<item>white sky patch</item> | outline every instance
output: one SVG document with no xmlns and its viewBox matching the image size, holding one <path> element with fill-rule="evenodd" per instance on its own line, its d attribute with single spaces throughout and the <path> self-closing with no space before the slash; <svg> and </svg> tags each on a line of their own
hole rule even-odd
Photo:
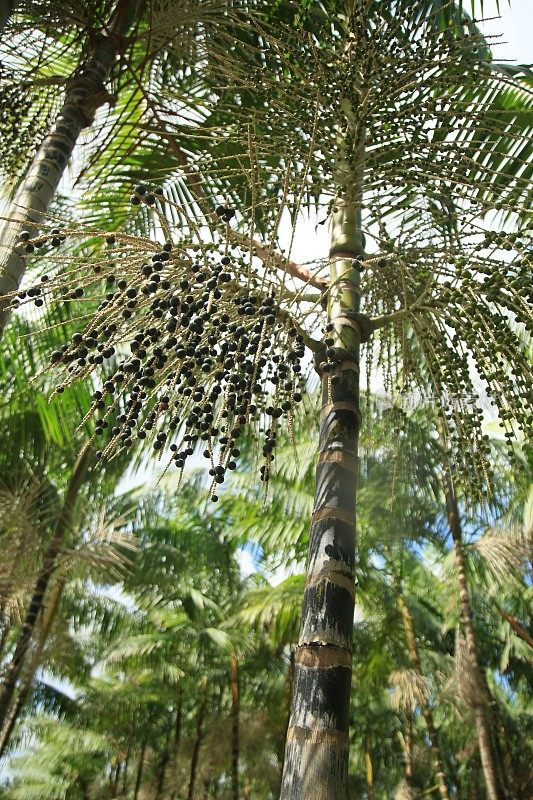
<svg viewBox="0 0 533 800">
<path fill-rule="evenodd" d="M 304 572 L 304 564 L 292 563 L 289 565 L 281 565 L 271 572 L 267 572 L 266 576 L 271 586 L 276 586 L 278 585 L 288 578 L 294 575 L 301 574 Z"/>
<path fill-rule="evenodd" d="M 235 554 L 236 559 L 239 566 L 242 578 L 245 579 L 258 570 L 255 563 L 253 554 L 248 550 L 242 548 L 238 548 Z"/>
<path fill-rule="evenodd" d="M 37 679 L 41 682 L 57 690 L 70 699 L 74 700 L 79 696 L 79 692 L 71 682 L 65 679 L 60 678 L 47 670 L 39 670 L 37 674 Z"/>
</svg>

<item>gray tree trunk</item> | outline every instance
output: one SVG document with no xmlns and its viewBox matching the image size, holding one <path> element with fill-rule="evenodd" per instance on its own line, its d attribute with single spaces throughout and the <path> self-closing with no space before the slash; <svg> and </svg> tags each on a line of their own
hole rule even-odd
<svg viewBox="0 0 533 800">
<path fill-rule="evenodd" d="M 36 234 L 38 226 L 49 208 L 66 167 L 82 130 L 92 123 L 96 109 L 112 98 L 105 89 L 105 84 L 122 49 L 124 38 L 136 14 L 138 0 L 117 0 L 105 34 L 95 37 L 86 60 L 74 74 L 69 83 L 64 103 L 51 130 L 42 143 L 34 159 L 14 196 L 9 220 L 4 222 L 0 230 L 0 336 L 9 316 L 9 301 L 4 295 L 17 291 L 26 270 L 27 257 L 20 243 L 20 235 L 23 230 L 29 231 L 32 236 Z"/>
<path fill-rule="evenodd" d="M 451 472 L 447 469 L 443 476 L 443 482 L 448 521 L 453 540 L 461 606 L 461 615 L 469 660 L 472 674 L 479 689 L 478 695 L 479 699 L 475 701 L 474 713 L 479 751 L 488 800 L 501 800 L 505 795 L 504 787 L 500 785 L 499 774 L 494 751 L 488 707 L 489 693 L 485 678 L 479 662 L 475 632 L 473 624 L 469 587 L 463 548 L 461 523 Z"/>
<path fill-rule="evenodd" d="M 287 736 L 280 800 L 346 800 L 347 790 L 353 617 L 355 598 L 355 496 L 358 461 L 359 401 L 359 350 L 366 333 L 365 322 L 359 312 L 360 294 L 360 274 L 356 263 L 363 255 L 363 242 L 360 227 L 360 197 L 353 196 L 345 200 L 339 199 L 334 210 L 330 256 L 329 336 L 333 344 L 326 361 L 336 363 L 335 379 L 319 365 L 322 383 L 322 403 L 314 504 L 307 564 L 307 577 L 300 635 L 295 657 L 294 682 L 291 716 Z"/>
<path fill-rule="evenodd" d="M 423 704 L 423 715 L 426 722 L 428 733 L 430 746 L 434 761 L 439 793 L 442 800 L 449 800 L 449 793 L 440 750 L 438 733 L 434 722 L 432 710 L 426 697 Z M 406 639 L 407 647 L 411 661 L 412 667 L 419 676 L 423 677 L 421 662 L 410 613 L 404 597 L 400 589 L 398 596 L 398 603 L 403 622 Z"/>
<path fill-rule="evenodd" d="M 239 800 L 239 769 L 240 747 L 240 699 L 239 666 L 237 657 L 234 652 L 231 656 L 230 668 L 231 670 L 232 722 L 232 737 L 231 760 L 231 781 L 232 787 L 231 796 L 231 800 Z"/>
</svg>

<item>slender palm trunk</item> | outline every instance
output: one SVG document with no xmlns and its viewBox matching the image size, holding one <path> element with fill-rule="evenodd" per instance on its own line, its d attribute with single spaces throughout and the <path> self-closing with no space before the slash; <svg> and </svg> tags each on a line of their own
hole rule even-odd
<svg viewBox="0 0 533 800">
<path fill-rule="evenodd" d="M 142 744 L 137 769 L 136 778 L 133 796 L 133 800 L 138 800 L 139 791 L 141 786 L 144 769 L 147 744 L 146 739 Z"/>
<path fill-rule="evenodd" d="M 8 747 L 13 731 L 30 693 L 35 675 L 41 663 L 43 651 L 50 634 L 51 629 L 54 622 L 66 582 L 66 576 L 62 576 L 53 587 L 42 615 L 37 644 L 31 658 L 30 664 L 22 679 L 15 703 L 11 705 L 6 723 L 0 730 L 0 759 L 4 755 Z"/>
<path fill-rule="evenodd" d="M 124 39 L 135 17 L 138 5 L 137 0 L 117 0 L 105 34 L 94 37 L 87 59 L 74 74 L 69 83 L 64 103 L 50 132 L 42 143 L 26 175 L 21 182 L 13 200 L 11 218 L 0 228 L 0 335 L 5 326 L 9 311 L 9 301 L 4 296 L 19 287 L 26 269 L 26 258 L 19 242 L 21 231 L 26 230 L 33 234 L 49 208 L 81 131 L 92 123 L 97 108 L 112 99 L 104 87 L 116 60 L 124 45 Z"/>
<path fill-rule="evenodd" d="M 404 748 L 404 772 L 405 780 L 408 786 L 412 786 L 413 776 L 413 752 L 412 729 L 412 724 L 411 713 L 406 711 L 405 714 L 405 725 Z"/>
<path fill-rule="evenodd" d="M 500 800 L 504 795 L 503 788 L 499 786 L 498 772 L 491 733 L 488 709 L 489 693 L 485 678 L 480 666 L 473 623 L 468 579 L 462 541 L 462 532 L 458 506 L 450 471 L 446 470 L 443 475 L 443 481 L 448 521 L 453 540 L 461 606 L 461 614 L 471 672 L 479 690 L 474 705 L 474 715 L 481 762 L 486 788 L 488 800 Z"/>
<path fill-rule="evenodd" d="M 205 717 L 207 704 L 207 681 L 205 678 L 203 682 L 202 695 L 196 723 L 196 731 L 191 760 L 189 781 L 188 788 L 187 800 L 193 800 L 196 780 L 200 749 L 204 734 L 203 725 Z"/>
<path fill-rule="evenodd" d="M 439 746 L 438 735 L 434 722 L 432 710 L 426 698 L 424 698 L 423 707 L 423 714 L 427 727 L 430 745 L 435 766 L 435 772 L 437 777 L 439 796 L 445 800 L 449 800 L 449 793 L 445 775 Z M 423 676 L 422 669 L 411 617 L 409 610 L 402 593 L 398 593 L 398 603 L 402 618 L 407 645 L 412 667 L 419 676 Z"/>
<path fill-rule="evenodd" d="M 84 480 L 90 457 L 90 449 L 85 449 L 76 462 L 66 491 L 62 509 L 58 518 L 54 531 L 43 560 L 43 565 L 37 579 L 33 593 L 12 658 L 6 670 L 4 681 L 0 693 L 0 726 L 4 727 L 8 719 L 9 709 L 13 699 L 17 684 L 23 670 L 34 632 L 44 605 L 45 597 L 65 536 L 71 522 L 73 509 L 80 489 Z"/>
<path fill-rule="evenodd" d="M 131 757 L 131 752 L 132 748 L 130 744 L 128 746 L 124 763 L 124 767 L 122 775 L 122 794 L 127 795 L 128 780 L 128 776 Z"/>
<path fill-rule="evenodd" d="M 9 621 L 6 614 L 2 626 L 2 632 L 0 636 L 0 660 L 2 659 L 7 642 L 8 636 L 9 636 L 10 628 Z"/>
<path fill-rule="evenodd" d="M 360 296 L 360 274 L 356 263 L 363 253 L 360 219 L 360 202 L 337 200 L 333 218 L 330 257 L 330 285 L 328 334 L 332 348 L 325 351 L 327 362 L 336 364 L 334 375 L 321 363 L 322 402 L 314 503 L 307 563 L 307 577 L 300 635 L 295 657 L 294 686 L 290 724 L 288 729 L 280 800 L 344 800 L 347 796 L 349 706 L 351 682 L 353 616 L 355 597 L 355 489 L 358 464 L 359 400 L 359 350 L 366 333 L 366 320 L 359 314 Z"/>
<path fill-rule="evenodd" d="M 113 778 L 112 787 L 112 797 L 116 797 L 121 776 L 122 776 L 123 762 L 119 760 L 117 763 L 115 771 Z"/>
<path fill-rule="evenodd" d="M 231 675 L 232 717 L 232 741 L 231 764 L 231 776 L 232 792 L 231 796 L 232 800 L 239 800 L 239 766 L 240 744 L 239 740 L 240 714 L 240 697 L 239 674 L 239 668 L 237 656 L 233 653 L 231 657 L 230 667 Z"/>
<path fill-rule="evenodd" d="M 0 0 L 0 30 L 3 29 L 13 12 L 15 8 L 16 4 L 16 0 Z"/>
<path fill-rule="evenodd" d="M 31 658 L 29 668 L 24 671 L 16 698 L 9 708 L 8 717 L 0 732 L 0 759 L 4 756 L 9 746 L 13 732 L 20 716 L 25 707 L 29 695 L 31 691 L 36 672 L 42 662 L 42 654 L 50 633 L 52 625 L 55 619 L 66 581 L 64 575 L 54 586 L 42 615 L 37 644 Z"/>
<path fill-rule="evenodd" d="M 174 731 L 174 741 L 172 761 L 172 789 L 170 797 L 170 800 L 175 800 L 177 793 L 177 776 L 178 756 L 181 740 L 183 716 L 182 713 L 183 702 L 182 697 L 182 691 L 181 686 L 178 689 L 178 698 Z"/>
<path fill-rule="evenodd" d="M 155 800 L 162 800 L 164 793 L 165 781 L 167 766 L 169 762 L 171 754 L 172 729 L 169 729 L 163 752 L 159 761 L 156 772 L 156 785 Z"/>
</svg>

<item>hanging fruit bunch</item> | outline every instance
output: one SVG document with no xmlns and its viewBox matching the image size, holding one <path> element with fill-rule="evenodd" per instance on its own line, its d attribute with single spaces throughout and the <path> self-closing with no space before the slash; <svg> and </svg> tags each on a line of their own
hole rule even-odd
<svg viewBox="0 0 533 800">
<path fill-rule="evenodd" d="M 161 215 L 167 238 L 163 244 L 119 234 L 103 235 L 107 248 L 97 247 L 92 256 L 85 250 L 79 264 L 58 269 L 56 274 L 42 275 L 40 285 L 18 292 L 11 302 L 13 309 L 31 303 L 41 306 L 48 298 L 82 306 L 85 301 L 94 309 L 83 329 L 49 357 L 58 374 L 55 393 L 62 393 L 67 385 L 96 373 L 102 376 L 87 417 L 95 420 L 94 435 L 101 444 L 96 457 L 106 458 L 141 441 L 148 442 L 155 453 L 183 472 L 189 458 L 199 451 L 206 459 L 212 481 L 211 499 L 217 501 L 216 486 L 223 483 L 227 471 L 236 469 L 241 439 L 251 426 L 263 433 L 261 479 L 267 482 L 275 456 L 276 443 L 283 423 L 290 428 L 294 409 L 304 396 L 306 384 L 305 333 L 288 314 L 283 287 L 265 267 L 259 277 L 247 268 L 247 255 L 239 245 L 230 245 L 228 235 L 208 245 L 187 234 L 175 237 Z M 48 243 L 55 247 L 82 234 L 56 229 L 33 239 L 23 232 L 21 244 L 28 254 Z M 161 209 L 165 202 L 161 189 L 152 190 L 138 185 L 131 199 L 132 205 Z M 222 205 L 216 208 L 222 227 L 228 228 L 236 210 Z M 102 300 L 102 281 L 108 290 Z"/>
</svg>

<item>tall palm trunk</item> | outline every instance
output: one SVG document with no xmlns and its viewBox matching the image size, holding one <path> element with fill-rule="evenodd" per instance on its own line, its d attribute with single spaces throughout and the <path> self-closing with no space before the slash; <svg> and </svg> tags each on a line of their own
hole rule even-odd
<svg viewBox="0 0 533 800">
<path fill-rule="evenodd" d="M 120 760 L 118 760 L 114 773 L 112 780 L 112 798 L 116 797 L 118 791 L 119 783 L 122 774 L 123 766 L 123 762 Z"/>
<path fill-rule="evenodd" d="M 116 0 L 105 34 L 94 37 L 86 60 L 74 73 L 69 83 L 64 103 L 51 130 L 42 143 L 13 199 L 11 218 L 0 228 L 0 335 L 4 328 L 9 314 L 9 301 L 1 298 L 19 287 L 26 269 L 26 259 L 19 241 L 21 231 L 26 230 L 33 234 L 49 208 L 81 131 L 92 123 L 97 108 L 112 99 L 105 89 L 105 84 L 109 77 L 118 55 L 123 49 L 124 39 L 135 17 L 138 4 L 137 0 Z"/>
<path fill-rule="evenodd" d="M 170 796 L 170 800 L 175 800 L 177 793 L 177 776 L 178 756 L 181 740 L 183 717 L 182 712 L 183 702 L 181 685 L 178 689 L 178 696 L 174 734 L 174 740 L 172 762 L 172 791 Z"/>
<path fill-rule="evenodd" d="M 232 717 L 232 739 L 231 768 L 232 800 L 239 800 L 239 766 L 240 744 L 239 740 L 240 714 L 240 697 L 239 674 L 239 668 L 237 656 L 234 652 L 231 657 L 230 667 L 231 675 Z"/>
<path fill-rule="evenodd" d="M 413 748 L 412 725 L 411 711 L 405 711 L 405 725 L 404 748 L 404 772 L 405 780 L 408 786 L 412 786 L 413 778 Z"/>
<path fill-rule="evenodd" d="M 448 522 L 453 540 L 461 606 L 461 613 L 471 673 L 478 688 L 474 701 L 474 715 L 481 762 L 488 800 L 500 800 L 504 795 L 504 788 L 500 786 L 499 775 L 494 752 L 488 708 L 489 694 L 485 677 L 480 666 L 473 623 L 469 588 L 462 539 L 462 531 L 457 501 L 451 474 L 448 469 L 443 472 L 443 482 Z"/>
<path fill-rule="evenodd" d="M 73 509 L 80 489 L 83 483 L 90 457 L 90 451 L 87 447 L 82 453 L 75 464 L 65 495 L 63 505 L 52 536 L 43 560 L 42 568 L 38 576 L 30 602 L 12 658 L 6 670 L 4 681 L 0 693 L 0 727 L 4 727 L 8 719 L 9 709 L 13 699 L 17 684 L 24 667 L 36 625 L 42 612 L 46 594 L 51 577 L 56 566 L 57 559 L 72 518 Z"/>
<path fill-rule="evenodd" d="M 332 381 L 329 372 L 319 365 L 322 384 L 322 403 L 314 505 L 307 562 L 307 577 L 300 635 L 295 657 L 294 686 L 290 724 L 288 729 L 280 800 L 344 800 L 347 796 L 349 706 L 351 679 L 353 618 L 355 597 L 355 488 L 358 464 L 359 400 L 359 349 L 367 330 L 360 312 L 360 274 L 355 262 L 362 257 L 363 249 L 360 221 L 360 202 L 354 198 L 337 201 L 333 216 L 330 258 L 329 336 L 334 348 L 326 351 L 328 361 L 334 360 L 338 365 Z"/>
<path fill-rule="evenodd" d="M 435 727 L 431 708 L 426 698 L 424 698 L 423 707 L 423 714 L 427 727 L 431 751 L 433 756 L 438 784 L 439 796 L 445 800 L 449 800 L 449 794 L 440 751 L 437 731 Z M 423 677 L 422 669 L 411 617 L 409 610 L 401 591 L 398 594 L 398 603 L 402 618 L 409 656 L 413 670 L 421 677 Z"/>
<path fill-rule="evenodd" d="M 127 749 L 122 776 L 122 786 L 121 788 L 122 794 L 126 795 L 128 786 L 128 775 L 131 758 L 131 754 L 132 748 L 130 743 Z"/>
<path fill-rule="evenodd" d="M 172 729 L 169 728 L 163 751 L 159 760 L 156 772 L 156 783 L 155 800 L 162 800 L 164 793 L 165 781 L 167 766 L 170 760 L 171 752 Z"/>
<path fill-rule="evenodd" d="M 15 702 L 11 707 L 8 713 L 8 718 L 0 731 L 0 760 L 5 753 L 9 744 L 13 731 L 30 693 L 35 675 L 41 663 L 44 647 L 48 639 L 56 615 L 66 582 L 66 577 L 62 576 L 56 583 L 51 591 L 42 616 L 37 644 L 31 658 L 30 664 L 22 680 Z"/>
<path fill-rule="evenodd" d="M 9 635 L 10 630 L 10 626 L 8 616 L 2 612 L 0 612 L 0 617 L 3 617 L 2 626 L 2 632 L 0 636 L 0 661 L 2 659 Z"/>
<path fill-rule="evenodd" d="M 202 694 L 196 722 L 196 731 L 191 760 L 187 800 L 193 800 L 196 780 L 200 749 L 204 734 L 203 726 L 205 717 L 207 704 L 208 686 L 207 680 L 205 677 L 202 683 Z"/>
<path fill-rule="evenodd" d="M 137 800 L 141 786 L 144 769 L 147 744 L 146 739 L 142 744 L 137 769 L 136 778 L 133 796 L 133 800 Z"/>
</svg>

